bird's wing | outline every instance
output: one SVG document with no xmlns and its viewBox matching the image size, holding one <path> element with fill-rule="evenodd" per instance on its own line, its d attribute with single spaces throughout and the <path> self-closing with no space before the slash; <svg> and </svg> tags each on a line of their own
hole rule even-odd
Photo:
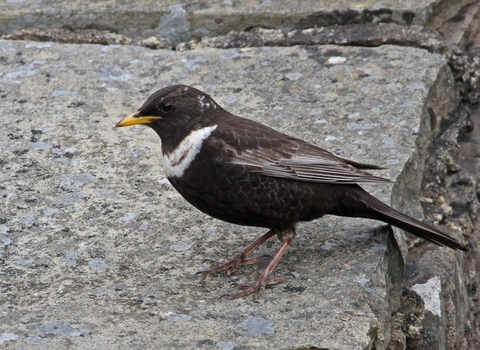
<svg viewBox="0 0 480 350">
<path fill-rule="evenodd" d="M 268 176 L 286 178 L 308 182 L 353 184 L 360 183 L 385 182 L 390 182 L 390 180 L 370 174 L 364 171 L 360 170 L 349 164 L 337 160 L 333 160 L 319 156 L 296 154 L 292 155 L 291 158 L 274 158 L 269 150 L 261 149 L 249 149 L 239 154 L 231 160 L 232 163 L 244 166 L 248 171 Z"/>
<path fill-rule="evenodd" d="M 381 167 L 369 164 L 365 164 L 338 157 L 331 153 L 319 147 L 281 133 L 264 125 L 249 121 L 243 126 L 244 120 L 239 120 L 232 129 L 222 128 L 220 132 L 224 135 L 216 135 L 223 139 L 226 154 L 229 154 L 227 161 L 232 164 L 243 166 L 247 171 L 267 176 L 291 179 L 301 181 L 323 183 L 348 184 L 386 182 L 390 182 L 390 180 L 373 175 L 360 169 L 381 169 Z"/>
</svg>

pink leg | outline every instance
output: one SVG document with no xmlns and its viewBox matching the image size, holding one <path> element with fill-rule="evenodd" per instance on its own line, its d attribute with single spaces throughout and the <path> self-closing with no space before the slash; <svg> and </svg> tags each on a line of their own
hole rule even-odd
<svg viewBox="0 0 480 350">
<path fill-rule="evenodd" d="M 264 292 L 266 285 L 270 285 L 280 283 L 284 281 L 284 278 L 270 278 L 270 275 L 283 256 L 292 244 L 293 244 L 296 234 L 294 227 L 293 229 L 285 234 L 284 232 L 281 237 L 282 241 L 282 245 L 273 258 L 256 283 L 252 285 L 245 285 L 238 287 L 244 291 L 233 295 L 229 295 L 230 300 L 246 296 L 255 293 L 254 298 L 256 299 L 260 297 Z"/>
<path fill-rule="evenodd" d="M 209 270 L 200 272 L 198 273 L 204 278 L 210 274 L 217 273 L 225 270 L 228 276 L 233 273 L 241 266 L 256 264 L 262 261 L 262 257 L 258 258 L 249 259 L 245 259 L 247 255 L 248 255 L 254 250 L 276 234 L 273 230 L 269 230 L 266 234 L 263 235 L 248 246 L 244 249 L 238 254 L 230 261 L 222 265 L 217 266 Z"/>
</svg>

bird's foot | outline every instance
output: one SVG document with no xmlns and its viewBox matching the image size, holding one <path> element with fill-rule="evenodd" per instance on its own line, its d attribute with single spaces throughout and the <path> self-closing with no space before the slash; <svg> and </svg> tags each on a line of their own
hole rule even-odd
<svg viewBox="0 0 480 350">
<path fill-rule="evenodd" d="M 202 278 L 204 278 L 211 274 L 226 271 L 226 275 L 230 275 L 236 271 L 239 267 L 249 265 L 257 264 L 261 262 L 265 258 L 271 258 L 271 256 L 265 255 L 258 257 L 259 258 L 245 259 L 245 254 L 239 253 L 241 254 L 236 255 L 232 260 L 224 264 L 220 264 L 215 261 L 211 260 L 204 260 L 204 262 L 209 262 L 216 267 L 205 271 L 201 271 L 197 272 Z"/>
<path fill-rule="evenodd" d="M 280 283 L 284 282 L 284 278 L 280 277 L 281 278 L 272 278 L 262 275 L 257 282 L 251 285 L 241 285 L 237 287 L 241 290 L 243 290 L 239 293 L 230 295 L 228 294 L 224 296 L 231 300 L 243 297 L 254 293 L 254 299 L 258 299 L 264 292 L 267 285 L 271 285 Z"/>
</svg>

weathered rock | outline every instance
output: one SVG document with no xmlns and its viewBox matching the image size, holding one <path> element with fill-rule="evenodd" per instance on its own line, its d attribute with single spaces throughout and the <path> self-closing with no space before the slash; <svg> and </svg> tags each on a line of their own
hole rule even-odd
<svg viewBox="0 0 480 350">
<path fill-rule="evenodd" d="M 441 34 L 434 30 L 419 26 L 403 26 L 392 23 L 384 23 L 372 24 L 359 24 L 337 25 L 326 27 L 297 30 L 286 33 L 277 29 L 255 28 L 249 31 L 233 31 L 224 36 L 210 37 L 205 37 L 198 41 L 193 40 L 189 42 L 179 44 L 176 49 L 180 51 L 210 47 L 228 49 L 228 48 L 272 46 L 317 45 L 332 44 L 346 46 L 378 46 L 387 44 L 425 48 L 432 52 L 441 53 L 449 49 Z"/>
<path fill-rule="evenodd" d="M 74 31 L 66 29 L 48 29 L 28 28 L 19 30 L 9 35 L 4 35 L 1 39 L 12 40 L 29 40 L 47 42 L 76 43 L 74 44 L 103 44 L 101 45 L 118 44 L 127 45 L 132 43 L 132 39 L 124 36 L 106 31 L 91 29 L 82 29 Z"/>
<path fill-rule="evenodd" d="M 459 47 L 463 50 L 466 50 L 468 46 L 473 44 L 479 46 L 475 42 L 476 38 L 480 33 L 480 5 L 477 1 L 473 3 L 465 6 L 453 16 L 452 16 L 439 27 L 436 29 L 446 38 L 450 45 L 455 45 Z"/>
<path fill-rule="evenodd" d="M 417 0 L 369 1 L 351 1 L 309 0 L 300 2 L 288 0 L 277 1 L 261 0 L 243 1 L 201 2 L 190 0 L 184 1 L 180 4 L 173 0 L 158 2 L 144 1 L 127 2 L 69 1 L 45 0 L 39 3 L 35 0 L 5 2 L 0 5 L 0 34 L 11 34 L 15 31 L 32 27 L 46 29 L 59 28 L 108 30 L 134 39 L 155 36 L 167 38 L 176 45 L 190 40 L 225 35 L 231 31 L 243 31 L 250 28 L 260 27 L 278 29 L 288 32 L 293 30 L 336 25 L 375 23 L 395 23 L 403 25 L 415 25 L 428 26 L 434 29 L 456 14 L 460 9 L 475 0 L 426 0 L 419 4 Z"/>
<path fill-rule="evenodd" d="M 173 45 L 171 41 L 165 38 L 161 38 L 154 36 L 153 36 L 146 39 L 140 40 L 138 43 L 138 45 L 153 49 L 172 49 Z"/>
</svg>

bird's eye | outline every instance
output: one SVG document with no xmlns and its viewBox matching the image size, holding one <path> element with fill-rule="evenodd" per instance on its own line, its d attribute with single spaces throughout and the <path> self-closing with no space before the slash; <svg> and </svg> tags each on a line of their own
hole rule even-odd
<svg viewBox="0 0 480 350">
<path fill-rule="evenodd" d="M 164 102 L 166 103 L 163 103 L 161 107 L 163 112 L 168 113 L 173 110 L 173 104 L 169 102 Z"/>
</svg>

